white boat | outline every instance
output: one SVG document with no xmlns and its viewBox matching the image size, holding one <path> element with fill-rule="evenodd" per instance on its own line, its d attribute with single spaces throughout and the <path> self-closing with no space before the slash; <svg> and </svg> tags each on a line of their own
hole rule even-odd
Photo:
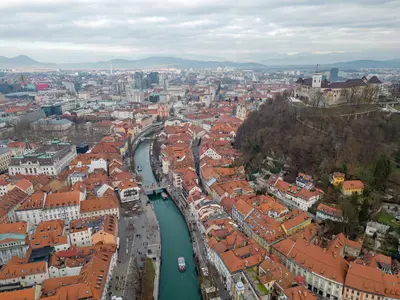
<svg viewBox="0 0 400 300">
<path fill-rule="evenodd" d="M 143 170 L 141 165 L 138 165 L 137 168 L 136 168 L 138 172 L 141 172 Z"/>
<path fill-rule="evenodd" d="M 168 198 L 168 195 L 164 192 L 162 192 L 161 195 L 162 199 L 164 199 L 164 200 Z"/>
<path fill-rule="evenodd" d="M 178 266 L 180 271 L 183 272 L 186 270 L 186 266 L 184 257 L 179 257 L 178 260 Z"/>
</svg>

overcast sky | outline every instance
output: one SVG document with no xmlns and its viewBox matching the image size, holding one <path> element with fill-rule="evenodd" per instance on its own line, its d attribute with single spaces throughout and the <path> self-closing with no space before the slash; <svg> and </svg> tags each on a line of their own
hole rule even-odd
<svg viewBox="0 0 400 300">
<path fill-rule="evenodd" d="M 379 0 L 336 0 L 332 1 L 312 0 L 253 0 L 249 1 L 215 0 L 1 0 L 0 5 L 0 55 L 11 57 L 21 54 L 28 55 L 37 60 L 47 62 L 77 62 L 103 60 L 115 58 L 140 58 L 159 55 L 204 59 L 222 59 L 238 61 L 267 61 L 271 59 L 284 57 L 287 53 L 293 58 L 298 53 L 312 53 L 340 60 L 360 58 L 370 58 L 381 59 L 400 58 L 400 25 L 399 11 L 400 0 L 391 1 Z"/>
</svg>

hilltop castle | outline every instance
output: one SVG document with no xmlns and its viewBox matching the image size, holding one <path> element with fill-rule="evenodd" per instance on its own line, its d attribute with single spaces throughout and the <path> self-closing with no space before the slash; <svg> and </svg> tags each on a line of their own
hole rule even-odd
<svg viewBox="0 0 400 300">
<path fill-rule="evenodd" d="M 308 99 L 309 103 L 314 106 L 330 106 L 342 104 L 351 104 L 370 103 L 375 101 L 378 99 L 380 92 L 380 87 L 382 83 L 375 75 L 368 80 L 364 75 L 361 79 L 349 79 L 343 82 L 330 82 L 327 80 L 322 80 L 322 73 L 318 73 L 318 68 L 311 78 L 304 79 L 300 78 L 296 81 L 296 85 L 294 93 L 295 97 Z"/>
</svg>

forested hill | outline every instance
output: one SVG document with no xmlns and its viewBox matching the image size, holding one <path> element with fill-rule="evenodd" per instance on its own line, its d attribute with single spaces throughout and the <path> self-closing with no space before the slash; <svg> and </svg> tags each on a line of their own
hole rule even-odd
<svg viewBox="0 0 400 300">
<path fill-rule="evenodd" d="M 285 162 L 301 171 L 317 175 L 325 174 L 344 166 L 350 173 L 362 170 L 358 167 L 371 167 L 383 153 L 387 155 L 394 160 L 399 147 L 400 139 L 400 115 L 394 115 L 390 117 L 379 112 L 372 113 L 362 118 L 348 120 L 338 116 L 334 109 L 300 108 L 290 105 L 282 96 L 272 103 L 264 104 L 257 112 L 252 112 L 239 129 L 236 137 L 235 146 L 242 152 L 249 171 L 253 171 L 262 165 L 267 156 Z"/>
</svg>

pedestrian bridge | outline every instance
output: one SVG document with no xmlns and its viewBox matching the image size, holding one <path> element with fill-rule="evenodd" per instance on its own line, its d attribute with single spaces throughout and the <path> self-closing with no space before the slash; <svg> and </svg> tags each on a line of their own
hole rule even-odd
<svg viewBox="0 0 400 300">
<path fill-rule="evenodd" d="M 142 189 L 147 194 L 145 195 L 158 194 L 164 191 L 169 185 L 170 184 L 151 184 L 149 185 L 142 185 Z"/>
<path fill-rule="evenodd" d="M 149 137 L 143 136 L 145 137 L 140 137 L 139 141 L 142 142 L 140 141 L 151 140 L 155 140 L 155 138 L 153 137 Z"/>
</svg>

